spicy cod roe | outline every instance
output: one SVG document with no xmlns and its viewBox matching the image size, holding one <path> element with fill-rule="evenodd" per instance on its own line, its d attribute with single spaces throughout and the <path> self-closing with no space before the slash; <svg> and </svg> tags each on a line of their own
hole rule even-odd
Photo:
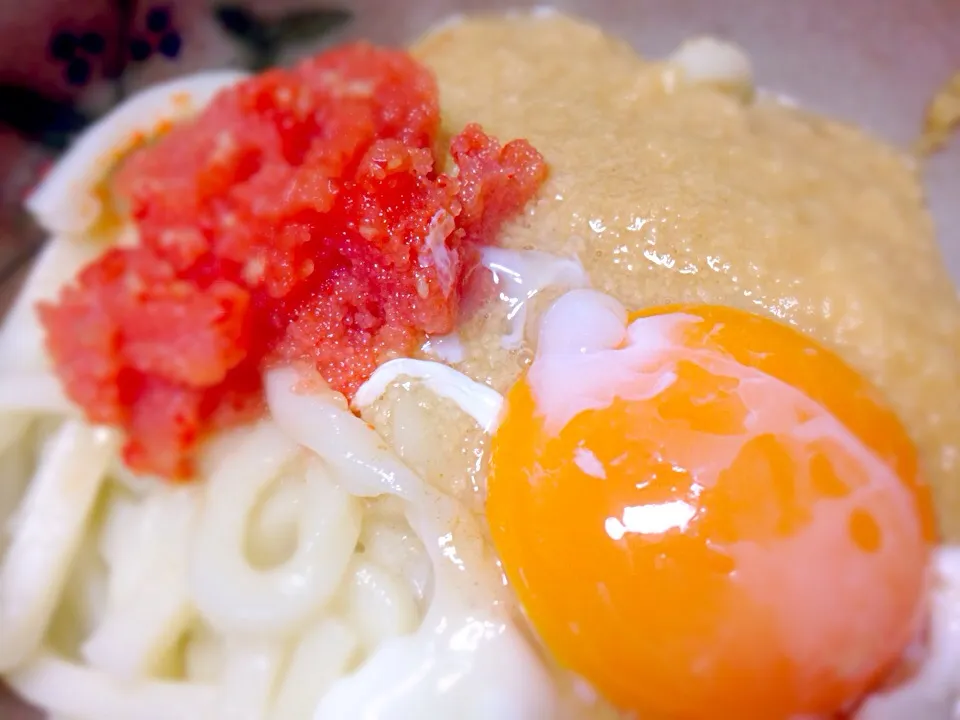
<svg viewBox="0 0 960 720">
<path fill-rule="evenodd" d="M 452 176 L 437 172 L 438 92 L 432 76 L 405 53 L 357 43 L 321 54 L 293 68 L 271 70 L 219 94 L 202 114 L 131 157 L 115 175 L 115 189 L 128 205 L 140 237 L 137 246 L 113 248 L 83 270 L 57 301 L 39 307 L 49 350 L 68 395 L 84 409 L 90 421 L 120 426 L 126 433 L 125 460 L 133 469 L 176 479 L 189 478 L 195 446 L 206 433 L 254 416 L 262 407 L 261 371 L 266 364 L 310 359 L 331 387 L 350 395 L 386 357 L 412 352 L 425 333 L 445 333 L 453 329 L 468 273 L 476 263 L 477 246 L 492 242 L 504 220 L 521 210 L 546 177 L 544 159 L 523 139 L 501 146 L 472 124 L 451 140 L 450 154 L 458 170 Z"/>
</svg>

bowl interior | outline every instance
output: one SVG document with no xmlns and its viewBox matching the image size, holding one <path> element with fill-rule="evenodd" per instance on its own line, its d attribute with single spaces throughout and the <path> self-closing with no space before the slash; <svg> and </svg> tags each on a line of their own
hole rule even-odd
<svg viewBox="0 0 960 720">
<path fill-rule="evenodd" d="M 695 34 L 714 34 L 737 42 L 749 52 L 761 87 L 790 96 L 812 109 L 853 121 L 897 144 L 907 145 L 916 137 L 926 102 L 960 64 L 960 2 L 916 0 L 909 4 L 891 0 L 809 0 L 803 3 L 760 3 L 753 0 L 726 0 L 723 4 L 706 0 L 568 0 L 554 3 L 559 8 L 591 18 L 651 56 L 663 55 L 685 38 Z M 318 31 L 278 48 L 277 58 L 283 62 L 316 48 L 318 42 L 364 37 L 383 44 L 410 41 L 434 23 L 454 13 L 528 6 L 536 3 L 425 0 L 415 3 L 386 3 L 373 0 L 336 3 L 352 16 L 329 35 Z M 36 229 L 25 224 L 16 209 L 26 175 L 56 154 L 34 142 L 7 139 L 2 147 L 0 207 L 0 309 L 8 300 L 22 275 L 31 245 L 39 239 Z M 215 18 L 212 6 L 183 0 L 170 4 L 180 17 L 184 52 L 178 59 L 136 68 L 133 86 L 201 68 L 250 63 L 250 58 Z M 955 141 L 927 163 L 923 173 L 945 260 L 955 279 L 960 280 L 960 193 L 960 140 Z M 288 0 L 253 0 L 237 5 L 270 21 L 294 11 L 328 9 L 334 4 Z M 7 720 L 34 720 L 37 716 L 0 691 L 0 718 Z M 16 13 L 4 9 L 0 22 L 17 22 Z"/>
</svg>

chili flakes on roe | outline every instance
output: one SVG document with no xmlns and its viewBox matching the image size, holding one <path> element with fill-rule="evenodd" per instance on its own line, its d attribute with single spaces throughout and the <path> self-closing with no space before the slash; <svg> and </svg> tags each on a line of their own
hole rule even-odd
<svg viewBox="0 0 960 720">
<path fill-rule="evenodd" d="M 119 426 L 126 432 L 125 460 L 134 470 L 180 480 L 190 477 L 196 444 L 209 432 L 252 418 L 263 411 L 261 372 L 265 365 L 310 359 L 331 386 L 350 397 L 384 359 L 412 352 L 425 334 L 452 331 L 468 274 L 477 263 L 477 246 L 493 242 L 502 223 L 522 209 L 546 178 L 546 166 L 540 154 L 523 139 L 502 146 L 471 124 L 451 141 L 450 153 L 458 171 L 453 176 L 438 173 L 439 92 L 430 73 L 404 52 L 355 43 L 320 54 L 291 69 L 273 69 L 220 93 L 200 116 L 173 128 L 161 140 L 129 157 L 114 179 L 139 231 L 139 245 L 112 248 L 80 272 L 56 301 L 39 305 L 50 354 L 66 391 L 93 422 Z"/>
</svg>

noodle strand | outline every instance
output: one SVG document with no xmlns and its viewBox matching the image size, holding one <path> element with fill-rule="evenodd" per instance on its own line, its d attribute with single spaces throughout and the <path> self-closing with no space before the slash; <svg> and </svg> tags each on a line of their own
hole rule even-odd
<svg viewBox="0 0 960 720">
<path fill-rule="evenodd" d="M 48 652 L 43 652 L 37 657 L 8 675 L 6 679 L 19 694 L 29 701 L 52 712 L 60 713 L 76 720 L 210 720 L 216 699 L 216 688 L 203 684 L 153 680 L 124 683 L 104 672 L 88 668 L 62 659 Z"/>
<path fill-rule="evenodd" d="M 91 666 L 125 679 L 150 673 L 182 635 L 194 616 L 187 580 L 187 559 L 200 507 L 199 489 L 186 488 L 175 490 L 161 489 L 142 503 L 144 507 L 137 513 L 131 533 L 125 533 L 111 566 L 110 600 L 104 619 L 80 650 Z M 122 578 L 126 587 L 116 587 Z"/>
<path fill-rule="evenodd" d="M 13 530 L 13 536 L 0 571 L 0 671 L 8 670 L 21 662 L 39 646 L 65 584 L 70 566 L 83 538 L 90 513 L 104 478 L 104 472 L 116 445 L 113 434 L 72 420 L 65 422 L 57 433 L 31 482 Z"/>
<path fill-rule="evenodd" d="M 277 567 L 261 570 L 254 568 L 244 553 L 244 542 L 252 514 L 262 493 L 297 451 L 297 445 L 271 423 L 263 423 L 250 433 L 237 452 L 230 453 L 210 478 L 191 564 L 190 583 L 193 599 L 208 622 L 221 632 L 246 636 L 285 633 L 296 629 L 326 604 L 337 589 L 360 535 L 361 509 L 360 502 L 332 482 L 319 461 L 311 462 L 307 470 L 298 546 L 291 558 Z"/>
<path fill-rule="evenodd" d="M 323 621 L 306 632 L 293 651 L 283 682 L 269 716 L 270 720 L 311 720 L 319 700 L 336 680 L 346 673 L 359 651 L 357 637 L 347 624 L 332 618 Z"/>
</svg>

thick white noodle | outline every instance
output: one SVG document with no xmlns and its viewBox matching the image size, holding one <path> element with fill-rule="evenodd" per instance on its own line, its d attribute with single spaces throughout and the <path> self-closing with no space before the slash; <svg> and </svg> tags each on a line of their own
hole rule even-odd
<svg viewBox="0 0 960 720">
<path fill-rule="evenodd" d="M 106 673 L 67 661 L 48 652 L 41 652 L 38 656 L 8 674 L 5 679 L 16 692 L 28 701 L 50 712 L 62 714 L 78 720 L 211 720 L 218 692 L 215 687 L 197 683 L 151 680 L 124 683 Z"/>
<path fill-rule="evenodd" d="M 269 720 L 312 720 L 319 700 L 336 680 L 347 672 L 359 651 L 357 636 L 345 622 L 329 617 L 305 632 L 292 653 L 283 681 L 269 716 Z"/>
<path fill-rule="evenodd" d="M 113 541 L 108 606 L 102 622 L 81 649 L 82 655 L 91 666 L 125 679 L 150 674 L 182 636 L 194 616 L 187 580 L 187 562 L 200 506 L 200 488 L 167 489 L 161 487 L 143 501 L 123 534 Z"/>
<path fill-rule="evenodd" d="M 107 604 L 107 587 L 109 579 L 109 571 L 100 553 L 95 532 L 88 531 L 72 561 L 68 577 L 43 643 L 53 651 L 65 653 L 72 659 L 76 658 L 76 650 L 103 620 Z M 98 512 L 90 521 L 96 524 Z"/>
<path fill-rule="evenodd" d="M 557 717 L 558 711 L 550 677 L 526 641 L 514 627 L 485 613 L 463 615 L 458 600 L 448 597 L 435 599 L 430 612 L 417 633 L 384 642 L 373 656 L 356 672 L 337 681 L 319 702 L 314 718 L 326 720 L 354 720 L 358 718 L 376 718 L 380 720 L 408 720 L 416 718 L 457 718 L 461 720 L 522 720 Z"/>
<path fill-rule="evenodd" d="M 0 370 L 4 373 L 39 373 L 51 367 L 44 348 L 44 335 L 35 308 L 37 301 L 54 299 L 62 286 L 72 278 L 81 267 L 96 257 L 103 249 L 103 244 L 54 236 L 47 242 L 33 265 L 22 290 L 4 317 L 0 329 Z"/>
<path fill-rule="evenodd" d="M 364 519 L 364 525 L 361 533 L 360 542 L 364 549 L 364 555 L 380 565 L 398 574 L 409 584 L 420 610 L 425 610 L 432 573 L 432 562 L 424 547 L 423 542 L 410 526 L 404 514 L 390 514 L 368 510 Z"/>
<path fill-rule="evenodd" d="M 297 536 L 300 516 L 305 492 L 303 477 L 304 467 L 295 463 L 288 471 L 282 474 L 279 480 L 274 483 L 268 495 L 262 500 L 251 521 L 248 533 L 248 552 L 252 563 L 260 568 L 278 565 L 291 555 L 296 548 L 298 540 Z"/>
<path fill-rule="evenodd" d="M 155 85 L 129 98 L 79 138 L 27 200 L 26 205 L 37 221 L 52 234 L 83 235 L 99 217 L 102 209 L 96 187 L 121 157 L 135 147 L 137 143 L 157 135 L 174 122 L 195 115 L 220 91 L 235 84 L 246 75 L 235 71 L 215 71 L 195 74 Z"/>
<path fill-rule="evenodd" d="M 497 593 L 504 590 L 475 520 L 450 498 L 427 486 L 395 456 L 373 429 L 347 411 L 344 401 L 332 392 L 296 392 L 305 385 L 294 368 L 269 372 L 266 381 L 268 404 L 276 422 L 301 443 L 347 471 L 342 477 L 352 493 L 372 495 L 391 493 L 406 499 L 406 514 L 411 525 L 422 538 L 433 563 L 434 591 L 427 615 L 416 633 L 386 640 L 356 672 L 335 682 L 318 706 L 314 718 L 325 720 L 354 720 L 359 717 L 386 720 L 435 717 L 455 717 L 468 720 L 548 718 L 556 715 L 556 696 L 548 673 L 512 622 Z"/>
<path fill-rule="evenodd" d="M 210 477 L 190 569 L 192 595 L 199 610 L 213 627 L 224 633 L 248 636 L 287 633 L 301 626 L 333 597 L 356 545 L 361 525 L 361 503 L 330 480 L 320 461 L 311 462 L 306 472 L 304 500 L 299 529 L 299 544 L 292 557 L 277 567 L 260 570 L 252 566 L 244 551 L 250 519 L 261 495 L 298 450 L 296 444 L 273 424 L 265 421 L 250 432 Z"/>
<path fill-rule="evenodd" d="M 372 652 L 385 640 L 415 631 L 421 619 L 419 609 L 411 587 L 404 584 L 398 576 L 361 555 L 356 555 L 351 561 L 347 574 L 348 579 L 341 591 L 339 604 L 345 617 L 358 634 L 361 645 L 366 653 Z"/>
<path fill-rule="evenodd" d="M 274 420 L 285 433 L 343 471 L 338 477 L 350 493 L 373 498 L 387 493 L 404 500 L 404 512 L 411 526 L 421 538 L 433 562 L 452 567 L 466 574 L 464 560 L 457 553 L 466 551 L 476 557 L 483 555 L 483 543 L 475 520 L 464 514 L 456 501 L 427 485 L 408 467 L 404 464 L 373 428 L 349 411 L 342 396 L 327 390 L 323 391 L 300 392 L 304 379 L 295 368 L 273 370 L 266 376 L 266 388 L 269 407 Z M 485 572 L 479 562 L 471 570 L 477 573 L 470 582 L 476 584 Z M 451 528 L 456 528 L 459 541 L 455 550 Z M 315 381 L 311 376 L 311 389 Z"/>
<path fill-rule="evenodd" d="M 670 90 L 679 85 L 710 85 L 745 100 L 751 96 L 754 88 L 753 71 L 750 58 L 742 48 L 734 43 L 707 36 L 688 38 L 669 56 L 667 68 L 663 75 L 664 85 Z"/>
<path fill-rule="evenodd" d="M 63 419 L 11 521 L 11 541 L 0 568 L 0 668 L 17 692 L 53 715 L 74 720 L 282 720 L 325 716 L 317 702 L 333 688 L 332 708 L 362 687 L 366 696 L 353 703 L 355 709 L 387 703 L 392 717 L 447 716 L 459 706 L 510 713 L 544 710 L 540 665 L 525 647 L 499 603 L 501 587 L 475 523 L 456 502 L 423 483 L 365 422 L 351 414 L 340 394 L 326 392 L 320 400 L 290 392 L 297 373 L 280 370 L 266 378 L 274 419 L 216 440 L 200 459 L 202 485 L 176 489 L 157 485 L 118 466 L 117 436 L 79 421 L 51 371 L 34 305 L 51 297 L 113 237 L 99 237 L 103 181 L 128 150 L 202 108 L 218 91 L 243 77 L 235 72 L 199 74 L 156 86 L 126 101 L 78 141 L 27 201 L 29 209 L 53 237 L 0 331 L 0 454 L 6 446 L 18 459 L 30 457 L 19 446 L 47 416 Z M 403 499 L 396 523 L 380 518 L 381 531 L 368 530 L 369 553 L 355 554 L 364 523 L 364 498 L 386 494 Z M 60 631 L 50 626 L 75 605 L 87 608 L 62 645 L 69 658 L 77 648 L 86 666 L 60 656 Z M 482 423 L 488 428 L 500 397 L 485 393 Z M 160 674 L 177 668 L 181 646 L 186 681 L 159 680 Z M 374 667 L 343 679 L 369 653 Z M 296 544 L 288 558 L 291 526 L 296 526 Z M 416 628 L 428 603 L 431 622 Z M 489 705 L 491 686 L 504 706 Z M 388 538 L 402 539 L 402 547 L 385 548 Z"/>
<path fill-rule="evenodd" d="M 286 655 L 281 644 L 275 640 L 259 642 L 227 643 L 225 668 L 220 685 L 216 708 L 210 720 L 263 720 L 272 702 Z"/>
<path fill-rule="evenodd" d="M 23 448 L 31 439 L 30 427 L 31 417 L 23 414 L 11 415 L 0 414 L 0 559 L 8 541 L 7 526 L 22 498 L 34 470 L 34 457 L 29 448 Z"/>
<path fill-rule="evenodd" d="M 86 532 L 88 517 L 99 492 L 110 457 L 117 444 L 112 433 L 71 420 L 64 423 L 52 440 L 33 478 L 17 515 L 10 544 L 0 567 L 0 672 L 17 665 L 38 648 L 64 586 L 70 566 Z"/>
<path fill-rule="evenodd" d="M 223 674 L 226 661 L 226 643 L 224 637 L 205 624 L 198 623 L 188 636 L 183 658 L 185 675 L 193 681 L 208 683 L 219 682 Z"/>
<path fill-rule="evenodd" d="M 110 569 L 109 592 L 115 598 L 132 594 L 136 570 L 131 564 L 122 562 L 121 558 L 127 554 L 129 539 L 137 537 L 137 526 L 143 513 L 144 505 L 121 491 L 114 491 L 108 496 L 104 516 L 97 530 L 97 542 L 99 553 Z"/>
</svg>

